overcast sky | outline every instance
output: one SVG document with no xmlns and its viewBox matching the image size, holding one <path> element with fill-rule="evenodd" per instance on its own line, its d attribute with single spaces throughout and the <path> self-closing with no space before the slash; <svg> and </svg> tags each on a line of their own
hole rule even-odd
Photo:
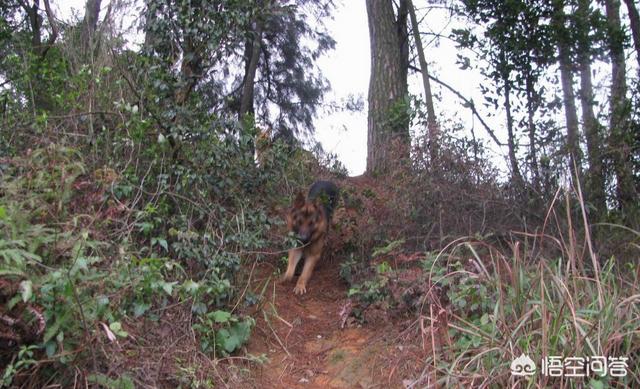
<svg viewBox="0 0 640 389">
<path fill-rule="evenodd" d="M 370 52 L 367 15 L 364 1 L 346 0 L 338 3 L 334 19 L 326 23 L 331 34 L 337 42 L 336 49 L 320 59 L 319 65 L 325 77 L 331 82 L 332 92 L 327 96 L 327 100 L 346 98 L 350 95 L 362 95 L 366 103 L 370 71 Z M 326 151 L 336 153 L 352 175 L 362 174 L 366 167 L 367 116 L 366 107 L 363 111 L 358 113 L 342 112 L 329 115 L 318 119 L 316 123 L 316 139 L 320 141 Z"/>
</svg>

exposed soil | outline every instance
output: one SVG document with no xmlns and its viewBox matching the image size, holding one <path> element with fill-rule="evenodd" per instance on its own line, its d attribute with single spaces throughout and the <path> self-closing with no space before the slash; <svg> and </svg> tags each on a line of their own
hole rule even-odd
<svg viewBox="0 0 640 389">
<path fill-rule="evenodd" d="M 429 327 L 424 316 L 414 312 L 394 313 L 387 307 L 368 309 L 365 323 L 360 323 L 350 316 L 351 309 L 347 294 L 347 285 L 339 274 L 340 264 L 344 259 L 339 254 L 347 243 L 373 234 L 372 230 L 379 227 L 373 220 L 388 220 L 384 212 L 393 212 L 387 200 L 387 194 L 371 178 L 360 176 L 339 182 L 345 203 L 336 212 L 325 251 L 307 286 L 307 293 L 301 296 L 294 295 L 293 290 L 297 276 L 291 283 L 283 284 L 278 283 L 279 274 L 276 263 L 263 262 L 256 267 L 251 283 L 254 294 L 263 295 L 262 310 L 256 314 L 257 324 L 247 347 L 247 355 L 267 357 L 264 364 L 252 364 L 248 369 L 248 377 L 241 387 L 270 388 L 400 388 L 411 387 L 420 388 L 429 386 L 433 379 L 426 366 L 427 357 L 433 355 L 432 346 L 439 344 L 440 332 Z"/>
<path fill-rule="evenodd" d="M 423 363 L 424 349 L 415 344 L 403 345 L 400 338 L 407 339 L 389 322 L 371 326 L 342 326 L 341 312 L 346 302 L 346 286 L 339 276 L 339 264 L 335 261 L 328 260 L 319 264 L 311 279 L 305 295 L 297 296 L 293 294 L 294 284 L 279 284 L 275 279 L 272 266 L 264 264 L 258 270 L 255 285 L 262 289 L 267 282 L 265 297 L 267 301 L 259 318 L 246 352 L 255 356 L 266 355 L 268 362 L 251 368 L 251 385 L 257 388 L 359 388 L 402 387 L 420 376 Z"/>
</svg>

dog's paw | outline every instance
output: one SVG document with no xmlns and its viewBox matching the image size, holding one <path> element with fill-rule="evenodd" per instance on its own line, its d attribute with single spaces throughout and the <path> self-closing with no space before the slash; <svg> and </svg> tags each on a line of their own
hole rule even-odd
<svg viewBox="0 0 640 389">
<path fill-rule="evenodd" d="M 292 280 L 293 277 L 286 274 L 283 275 L 283 276 L 279 278 L 278 282 L 279 284 L 283 284 L 288 282 Z"/>
<path fill-rule="evenodd" d="M 296 285 L 294 289 L 294 293 L 297 295 L 302 295 L 302 294 L 306 293 L 306 285 Z"/>
</svg>

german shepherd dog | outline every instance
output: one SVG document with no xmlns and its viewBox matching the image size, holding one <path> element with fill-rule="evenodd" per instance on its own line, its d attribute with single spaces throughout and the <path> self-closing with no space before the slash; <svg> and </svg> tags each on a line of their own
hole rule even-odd
<svg viewBox="0 0 640 389">
<path fill-rule="evenodd" d="M 289 250 L 288 255 L 288 264 L 286 272 L 281 282 L 291 281 L 296 272 L 296 268 L 300 260 L 304 257 L 304 264 L 303 269 L 294 289 L 295 294 L 306 294 L 306 287 L 314 268 L 321 256 L 330 224 L 332 214 L 337 202 L 339 193 L 338 187 L 330 181 L 316 181 L 310 188 L 306 199 L 302 192 L 298 193 L 286 217 L 288 228 L 303 245 Z"/>
</svg>

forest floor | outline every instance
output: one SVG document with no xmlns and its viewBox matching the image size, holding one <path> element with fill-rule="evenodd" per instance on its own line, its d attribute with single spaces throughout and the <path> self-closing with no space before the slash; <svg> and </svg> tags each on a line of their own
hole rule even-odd
<svg viewBox="0 0 640 389">
<path fill-rule="evenodd" d="M 255 330 L 247 347 L 248 355 L 266 355 L 267 362 L 252 368 L 248 384 L 258 388 L 395 388 L 406 387 L 422 376 L 425 354 L 430 352 L 428 344 L 407 340 L 413 338 L 410 323 L 377 322 L 372 325 L 358 325 L 345 320 L 346 285 L 339 275 L 339 264 L 337 258 L 326 258 L 318 266 L 311 279 L 306 294 L 299 296 L 293 294 L 294 283 L 280 284 L 274 274 L 272 265 L 262 264 L 257 270 L 253 284 L 264 291 L 266 302 L 263 306 L 263 312 L 258 318 Z"/>
</svg>

